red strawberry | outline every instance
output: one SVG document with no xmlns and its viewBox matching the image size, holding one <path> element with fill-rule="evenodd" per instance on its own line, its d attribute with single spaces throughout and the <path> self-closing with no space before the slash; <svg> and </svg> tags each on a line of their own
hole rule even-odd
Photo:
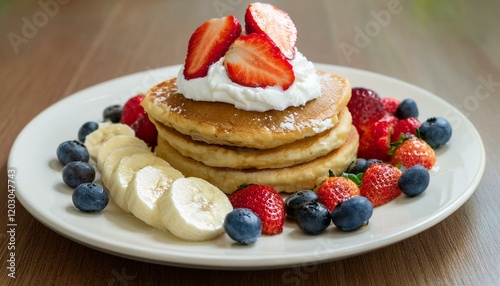
<svg viewBox="0 0 500 286">
<path fill-rule="evenodd" d="M 228 196 L 233 208 L 249 208 L 262 220 L 262 234 L 273 235 L 282 233 L 285 220 L 285 207 L 284 202 L 278 192 L 271 187 L 264 185 L 251 184 L 242 186 L 237 190 Z"/>
<path fill-rule="evenodd" d="M 359 135 L 363 135 L 364 131 L 372 124 L 377 121 L 384 116 L 385 113 L 383 105 L 380 98 L 377 93 L 372 90 L 363 88 L 353 88 L 351 98 L 347 106 L 352 116 L 352 122 L 358 131 Z"/>
<path fill-rule="evenodd" d="M 377 121 L 368 127 L 368 128 L 360 138 L 357 156 L 360 158 L 369 159 L 379 159 L 383 161 L 389 161 L 391 156 L 387 153 L 390 151 L 390 138 L 392 131 L 392 126 L 390 122 L 386 121 Z"/>
<path fill-rule="evenodd" d="M 386 112 L 387 113 L 391 115 L 394 115 L 401 101 L 398 99 L 393 98 L 389 97 L 384 97 L 386 98 L 382 98 L 381 101 Z"/>
<path fill-rule="evenodd" d="M 394 128 L 399 121 L 399 119 L 393 115 L 387 114 L 387 113 L 378 121 L 384 121 L 389 123 L 392 129 L 393 128 Z"/>
<path fill-rule="evenodd" d="M 413 166 L 419 164 L 423 166 L 427 169 L 431 169 L 434 165 L 436 160 L 436 156 L 434 151 L 430 145 L 429 145 L 423 140 L 417 137 L 411 137 L 395 144 L 393 154 L 392 160 L 392 164 L 395 166 L 401 165 L 408 169 Z"/>
<path fill-rule="evenodd" d="M 364 173 L 361 184 L 360 190 L 360 194 L 368 199 L 373 205 L 375 207 L 382 205 L 394 199 L 402 193 L 398 185 L 398 181 L 403 172 L 394 166 L 384 163 L 375 163 L 368 168 Z"/>
<path fill-rule="evenodd" d="M 351 197 L 355 196 L 360 195 L 360 190 L 358 186 L 355 182 L 350 179 L 343 177 L 338 177 L 332 176 L 325 179 L 319 186 L 316 191 L 320 201 L 324 205 L 325 205 L 330 212 L 340 203 Z"/>
<path fill-rule="evenodd" d="M 247 8 L 245 15 L 245 29 L 247 34 L 258 33 L 267 35 L 280 49 L 287 59 L 293 59 L 295 55 L 295 50 L 297 38 L 297 30 L 292 20 L 288 14 L 270 4 L 256 3 L 251 3 Z"/>
<path fill-rule="evenodd" d="M 131 126 L 131 127 L 135 132 L 135 136 L 141 139 L 147 143 L 147 145 L 153 148 L 157 145 L 157 140 L 158 132 L 155 126 L 150 120 L 147 114 L 148 113 L 145 113 L 139 117 Z"/>
<path fill-rule="evenodd" d="M 139 94 L 129 99 L 124 105 L 122 109 L 122 114 L 121 118 L 120 123 L 129 125 L 130 126 L 141 116 L 146 113 L 145 112 L 144 108 L 140 105 L 140 103 L 144 97 L 144 95 L 143 94 Z"/>
<path fill-rule="evenodd" d="M 265 34 L 249 34 L 251 35 L 242 36 L 236 39 L 226 54 L 224 62 L 228 76 L 232 81 L 244 86 L 254 87 L 281 86 L 285 91 L 294 82 L 295 78 L 292 66 L 284 56 L 276 45 Z"/>
<path fill-rule="evenodd" d="M 242 29 L 238 20 L 234 16 L 230 15 L 222 18 L 214 18 L 205 22 L 195 30 L 190 39 L 188 45 L 188 50 L 183 73 L 186 79 L 191 79 L 206 76 L 210 65 L 219 60 L 227 51 L 236 38 L 240 36 Z"/>
<path fill-rule="evenodd" d="M 415 117 L 408 117 L 410 118 L 403 119 L 398 121 L 398 122 L 394 127 L 394 131 L 391 137 L 391 142 L 395 142 L 399 140 L 401 135 L 411 134 L 416 135 L 416 129 L 420 128 L 421 122 Z"/>
</svg>

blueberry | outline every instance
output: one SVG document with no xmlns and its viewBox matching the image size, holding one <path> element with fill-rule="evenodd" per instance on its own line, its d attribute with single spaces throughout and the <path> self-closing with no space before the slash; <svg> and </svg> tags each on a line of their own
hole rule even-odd
<svg viewBox="0 0 500 286">
<path fill-rule="evenodd" d="M 100 211 L 104 209 L 107 205 L 109 201 L 109 197 L 107 192 L 103 186 L 97 184 L 91 183 L 83 183 L 76 187 L 72 195 L 72 201 L 76 208 L 83 212 L 91 213 Z"/>
<path fill-rule="evenodd" d="M 368 164 L 368 168 L 369 167 L 374 164 L 377 163 L 383 163 L 383 160 L 377 159 L 371 159 L 367 160 Z"/>
<path fill-rule="evenodd" d="M 419 128 L 420 137 L 429 144 L 432 148 L 436 149 L 442 146 L 448 142 L 452 135 L 452 128 L 448 120 L 442 117 L 431 117 L 421 124 Z"/>
<path fill-rule="evenodd" d="M 241 244 L 245 245 L 254 243 L 260 237 L 262 229 L 262 223 L 260 219 L 252 210 L 245 208 L 236 208 L 225 217 L 224 224 L 224 228 L 229 237 L 235 241 Z"/>
<path fill-rule="evenodd" d="M 418 117 L 418 113 L 419 114 L 416 102 L 412 99 L 404 99 L 398 106 L 397 111 L 396 109 L 395 116 L 399 119 L 404 119 L 412 117 Z"/>
<path fill-rule="evenodd" d="M 369 166 L 370 165 L 368 161 L 369 160 L 367 160 L 363 158 L 357 158 L 355 161 L 351 162 L 351 163 L 348 167 L 345 172 L 355 174 L 364 173 Z"/>
<path fill-rule="evenodd" d="M 426 190 L 430 182 L 430 176 L 428 170 L 424 167 L 419 164 L 408 169 L 403 173 L 398 181 L 398 185 L 402 192 L 407 196 L 412 197 L 417 195 L 421 193 Z"/>
<path fill-rule="evenodd" d="M 112 123 L 116 123 L 120 122 L 121 117 L 122 113 L 122 109 L 121 105 L 113 105 L 104 109 L 103 113 L 103 117 L 104 121 L 110 120 Z"/>
<path fill-rule="evenodd" d="M 57 148 L 57 152 L 56 150 L 58 160 L 64 165 L 68 164 L 70 162 L 74 161 L 78 161 L 89 162 L 89 154 L 85 146 L 81 143 L 75 140 L 70 140 L 61 143 Z"/>
<path fill-rule="evenodd" d="M 62 177 L 64 182 L 70 187 L 75 188 L 79 185 L 83 183 L 89 183 L 94 181 L 96 173 L 95 170 L 89 163 L 80 161 L 74 161 L 69 163 L 63 168 L 62 173 Z"/>
<path fill-rule="evenodd" d="M 300 229 L 306 233 L 316 235 L 324 232 L 331 222 L 331 217 L 327 207 L 319 202 L 307 202 L 302 204 L 297 208 L 296 212 L 295 219 Z"/>
<path fill-rule="evenodd" d="M 294 219 L 296 210 L 300 205 L 306 202 L 310 202 L 319 201 L 319 199 L 317 193 L 311 190 L 300 190 L 289 195 L 285 200 L 285 206 L 286 214 L 288 218 Z"/>
<path fill-rule="evenodd" d="M 87 135 L 98 129 L 99 126 L 97 122 L 91 121 L 84 123 L 80 128 L 78 132 L 78 138 L 81 142 L 85 142 L 85 139 Z"/>
<path fill-rule="evenodd" d="M 370 201 L 366 198 L 362 196 L 354 196 L 337 205 L 333 210 L 331 214 L 333 224 L 339 229 L 343 231 L 353 231 L 358 229 L 367 224 L 373 212 L 373 206 Z"/>
</svg>

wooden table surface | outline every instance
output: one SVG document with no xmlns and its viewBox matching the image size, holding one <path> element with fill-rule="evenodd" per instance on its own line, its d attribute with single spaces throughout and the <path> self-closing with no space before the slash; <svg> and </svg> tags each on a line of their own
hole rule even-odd
<svg viewBox="0 0 500 286">
<path fill-rule="evenodd" d="M 382 1 L 289 1 L 271 1 L 289 13 L 297 26 L 299 35 L 298 48 L 311 61 L 352 67 L 372 71 L 394 77 L 426 89 L 444 99 L 464 113 L 478 130 L 484 143 L 487 157 L 484 175 L 476 191 L 466 203 L 442 222 L 406 240 L 365 254 L 313 266 L 255 271 L 201 270 L 151 264 L 110 255 L 79 244 L 56 233 L 39 222 L 17 202 L 16 207 L 16 279 L 8 278 L 9 236 L 7 225 L 1 235 L 1 250 L 0 284 L 39 285 L 282 285 L 498 285 L 500 281 L 500 209 L 498 185 L 500 178 L 500 133 L 498 127 L 500 120 L 500 47 L 499 21 L 500 2 L 495 0 L 471 1 L 394 0 Z M 184 61 L 188 39 L 195 28 L 207 19 L 231 13 L 241 20 L 248 2 L 239 0 L 187 1 L 82 1 L 56 0 L 22 1 L 0 0 L 0 115 L 1 209 L 2 221 L 7 218 L 7 160 L 15 138 L 26 124 L 47 107 L 79 90 L 116 77 L 169 65 L 180 64 Z"/>
</svg>

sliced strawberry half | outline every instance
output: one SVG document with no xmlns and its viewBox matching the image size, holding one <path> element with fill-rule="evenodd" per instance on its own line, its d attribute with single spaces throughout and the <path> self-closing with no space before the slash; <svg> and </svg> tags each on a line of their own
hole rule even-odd
<svg viewBox="0 0 500 286">
<path fill-rule="evenodd" d="M 251 3 L 247 8 L 245 15 L 245 29 L 247 34 L 256 33 L 267 34 L 280 49 L 287 59 L 293 59 L 295 55 L 295 50 L 297 39 L 297 30 L 290 16 L 285 12 L 270 4 L 256 3 Z"/>
<path fill-rule="evenodd" d="M 190 39 L 188 45 L 188 50 L 183 73 L 186 79 L 192 79 L 206 76 L 210 65 L 219 60 L 227 51 L 235 39 L 239 37 L 242 31 L 241 25 L 237 19 L 234 16 L 230 15 L 222 18 L 214 18 L 205 22 L 195 30 Z"/>
<path fill-rule="evenodd" d="M 225 55 L 224 63 L 228 76 L 232 81 L 244 86 L 255 87 L 280 86 L 284 90 L 288 89 L 295 79 L 295 77 L 292 66 L 271 39 L 267 36 L 263 34 L 249 34 L 251 35 L 242 36 L 235 40 L 233 44 Z"/>
</svg>

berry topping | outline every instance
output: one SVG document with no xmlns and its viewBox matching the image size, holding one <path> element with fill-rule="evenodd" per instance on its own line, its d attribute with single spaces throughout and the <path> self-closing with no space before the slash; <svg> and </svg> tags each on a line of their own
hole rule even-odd
<svg viewBox="0 0 500 286">
<path fill-rule="evenodd" d="M 112 123 L 116 123 L 120 122 L 122 112 L 122 108 L 121 105 L 113 105 L 106 107 L 103 111 L 103 120 L 106 121 L 111 121 Z"/>
<path fill-rule="evenodd" d="M 387 113 L 378 121 L 383 121 L 387 122 L 394 128 L 400 120 L 396 117 L 393 115 L 387 114 Z"/>
<path fill-rule="evenodd" d="M 419 113 L 418 108 L 416 102 L 412 99 L 404 99 L 399 105 L 395 113 L 395 116 L 400 119 L 403 119 L 411 117 L 418 117 Z"/>
<path fill-rule="evenodd" d="M 81 126 L 81 127 L 78 132 L 78 140 L 82 141 L 80 142 L 85 142 L 86 136 L 99 128 L 98 122 L 90 121 L 85 123 Z"/>
<path fill-rule="evenodd" d="M 131 126 L 131 127 L 135 132 L 135 136 L 142 140 L 146 142 L 147 145 L 151 147 L 155 147 L 157 144 L 157 140 L 158 132 L 155 125 L 150 120 L 147 114 L 148 113 L 145 113 L 139 117 Z"/>
<path fill-rule="evenodd" d="M 345 177 L 340 177 L 330 176 L 321 183 L 317 189 L 317 193 L 319 198 L 319 201 L 327 207 L 329 211 L 332 211 L 338 204 L 347 199 L 351 197 L 356 196 L 360 194 L 360 190 L 357 184 L 353 181 Z"/>
<path fill-rule="evenodd" d="M 251 3 L 247 8 L 245 15 L 245 29 L 247 34 L 256 33 L 265 34 L 276 44 L 287 59 L 293 59 L 295 55 L 295 49 L 297 38 L 297 30 L 291 18 L 287 13 L 272 5 L 260 3 Z"/>
<path fill-rule="evenodd" d="M 144 109 L 140 104 L 144 96 L 143 94 L 139 94 L 129 99 L 124 105 L 122 109 L 122 115 L 120 121 L 120 123 L 129 125 L 130 126 L 141 116 L 146 113 Z"/>
<path fill-rule="evenodd" d="M 244 185 L 230 195 L 229 194 L 229 199 L 234 209 L 241 208 L 249 208 L 262 220 L 262 234 L 273 235 L 282 233 L 285 220 L 285 208 L 283 200 L 276 190 L 269 186 L 253 184 L 248 185 Z"/>
<path fill-rule="evenodd" d="M 373 206 L 370 201 L 366 198 L 362 196 L 356 196 L 346 200 L 337 206 L 331 213 L 332 221 L 335 226 L 342 231 L 353 231 L 358 229 L 368 224 L 369 220 L 373 213 Z"/>
<path fill-rule="evenodd" d="M 415 165 L 404 172 L 401 176 L 398 182 L 398 185 L 401 190 L 406 196 L 411 197 L 418 195 L 426 190 L 430 182 L 430 177 L 429 173 L 427 169 L 421 165 Z"/>
<path fill-rule="evenodd" d="M 236 208 L 226 216 L 224 222 L 224 228 L 229 237 L 238 243 L 246 245 L 254 243 L 260 237 L 262 229 L 262 223 L 259 217 L 251 210 L 247 208 Z"/>
<path fill-rule="evenodd" d="M 107 205 L 109 201 L 109 197 L 107 191 L 100 185 L 92 183 L 83 183 L 76 187 L 72 195 L 72 201 L 76 208 L 83 212 L 91 213 L 100 211 L 104 209 Z"/>
<path fill-rule="evenodd" d="M 291 219 L 294 219 L 297 208 L 302 204 L 308 202 L 312 202 L 319 201 L 319 199 L 317 193 L 311 190 L 300 190 L 289 195 L 285 200 L 285 202 L 286 216 Z"/>
<path fill-rule="evenodd" d="M 321 202 L 307 202 L 300 205 L 296 211 L 295 219 L 299 228 L 308 234 L 316 235 L 324 232 L 331 222 L 330 212 L 327 207 L 320 203 Z"/>
<path fill-rule="evenodd" d="M 434 151 L 430 145 L 420 138 L 414 136 L 409 138 L 404 138 L 400 141 L 393 144 L 393 149 L 390 151 L 393 153 L 392 162 L 393 166 L 403 166 L 407 169 L 415 165 L 419 164 L 427 169 L 431 169 L 434 165 L 436 160 L 436 156 Z"/>
<path fill-rule="evenodd" d="M 417 118 L 413 117 L 408 117 L 410 118 L 403 119 L 398 121 L 396 125 L 394 126 L 394 130 L 391 136 L 391 142 L 394 142 L 399 140 L 402 134 L 403 135 L 407 135 L 409 134 L 416 135 L 416 129 L 420 128 L 421 123 Z"/>
<path fill-rule="evenodd" d="M 263 34 L 249 34 L 251 35 L 242 36 L 236 39 L 226 54 L 224 63 L 228 76 L 232 81 L 244 86 L 255 87 L 279 86 L 284 90 L 288 89 L 295 79 L 292 65 L 288 61 L 283 55 L 280 50 L 273 42 L 270 38 Z"/>
<path fill-rule="evenodd" d="M 402 174 L 402 171 L 394 166 L 384 163 L 376 163 L 369 167 L 365 172 L 362 179 L 360 190 L 360 194 L 368 199 L 372 204 L 375 207 L 382 205 L 394 199 L 400 195 L 401 191 L 398 186 L 398 181 Z"/>
<path fill-rule="evenodd" d="M 381 99 L 385 112 L 390 115 L 394 115 L 401 101 L 397 99 L 389 97 L 385 97 Z"/>
<path fill-rule="evenodd" d="M 226 52 L 236 38 L 240 36 L 242 29 L 238 20 L 234 16 L 230 15 L 222 18 L 214 18 L 205 22 L 195 30 L 189 41 L 187 55 L 185 62 L 183 74 L 186 79 L 192 79 L 206 76 L 210 65 L 219 60 Z"/>
<path fill-rule="evenodd" d="M 80 161 L 74 161 L 69 163 L 63 168 L 62 172 L 62 176 L 64 183 L 65 183 L 72 188 L 75 188 L 79 185 L 83 183 L 90 183 L 94 181 L 96 173 L 95 170 L 89 163 Z"/>
<path fill-rule="evenodd" d="M 392 132 L 392 127 L 390 123 L 386 121 L 378 121 L 368 126 L 368 127 L 361 137 L 359 141 L 358 154 L 357 152 L 358 157 L 362 158 L 373 159 L 378 159 L 384 161 L 390 161 L 390 155 L 388 155 L 390 148 L 390 139 Z"/>
<path fill-rule="evenodd" d="M 385 115 L 385 111 L 382 103 L 380 98 L 378 94 L 372 90 L 364 88 L 353 88 L 351 98 L 347 106 L 352 116 L 352 122 L 358 131 L 361 136 L 370 125 L 376 122 L 380 119 Z"/>
<path fill-rule="evenodd" d="M 64 166 L 70 162 L 74 161 L 78 161 L 89 162 L 89 153 L 85 146 L 81 143 L 75 140 L 71 140 L 60 143 L 57 148 L 56 153 L 58 159 Z"/>
<path fill-rule="evenodd" d="M 439 148 L 448 142 L 451 137 L 452 133 L 452 128 L 449 122 L 445 118 L 441 117 L 431 117 L 421 124 L 419 130 L 421 138 L 428 143 L 431 147 L 435 149 Z"/>
</svg>

